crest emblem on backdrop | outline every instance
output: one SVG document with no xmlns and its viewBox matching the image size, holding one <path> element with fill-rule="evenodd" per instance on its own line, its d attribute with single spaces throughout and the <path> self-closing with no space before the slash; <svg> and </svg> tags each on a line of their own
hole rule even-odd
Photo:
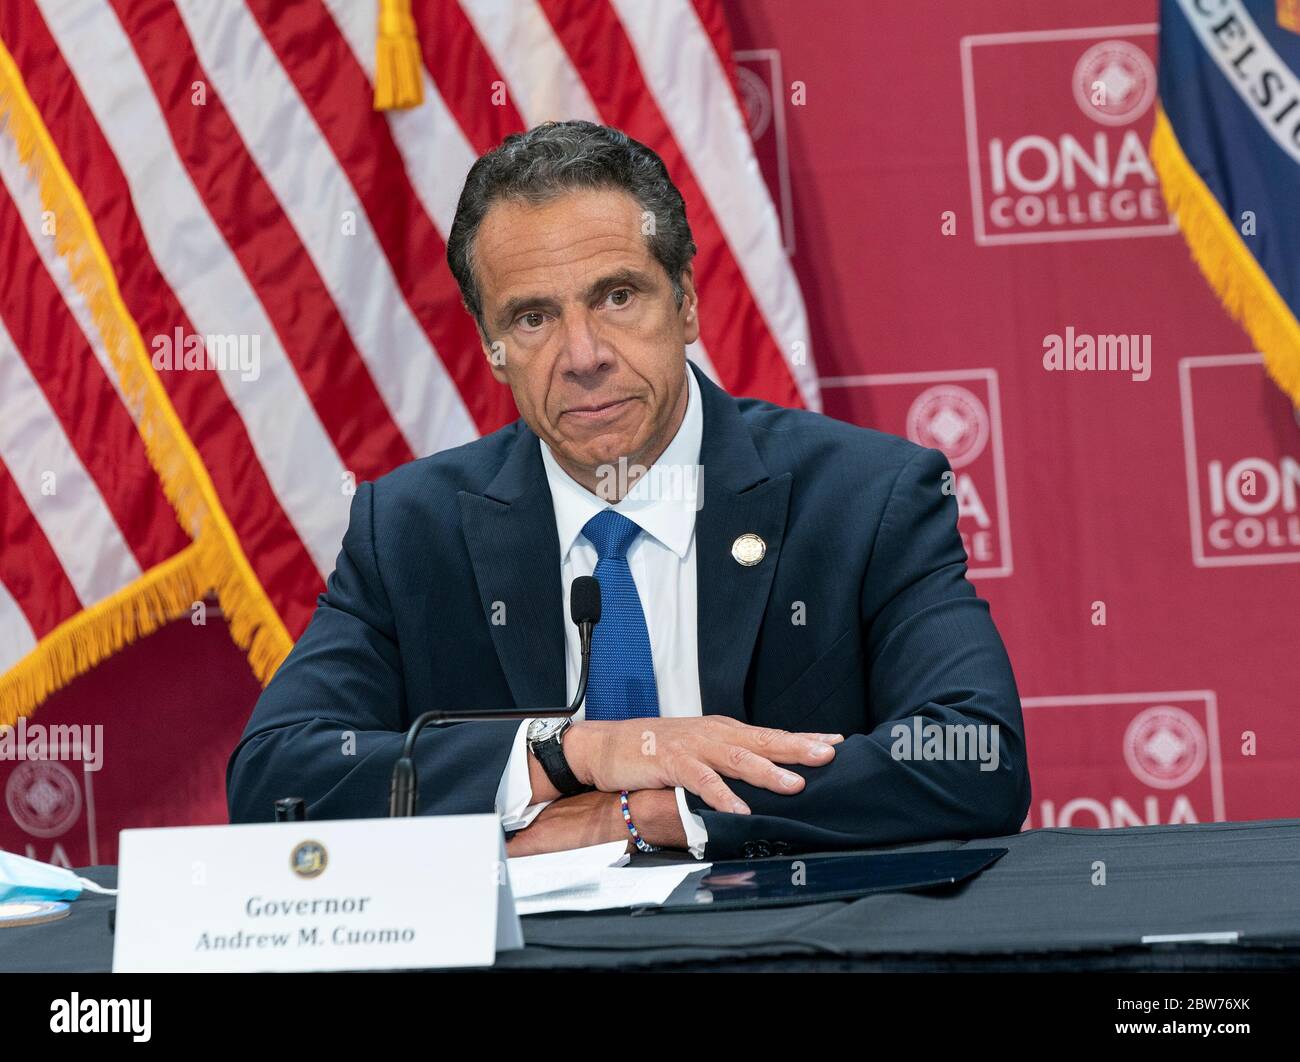
<svg viewBox="0 0 1300 1062">
<path fill-rule="evenodd" d="M 971 390 L 953 384 L 944 384 L 927 389 L 914 400 L 907 416 L 907 437 L 919 445 L 941 449 L 954 470 L 975 461 L 984 450 L 989 438 L 990 419 L 983 403 Z"/>
<path fill-rule="evenodd" d="M 54 761 L 28 761 L 14 768 L 5 787 L 6 805 L 15 822 L 26 832 L 36 837 L 49 838 L 61 836 L 78 820 L 82 806 L 81 786 L 72 771 L 62 764 Z"/>
<path fill-rule="evenodd" d="M 1140 118 L 1155 101 L 1157 79 L 1154 65 L 1142 49 L 1125 40 L 1107 40 L 1091 46 L 1080 57 L 1073 72 L 1073 87 L 1076 101 L 1087 116 L 1100 123 L 1110 125 L 1126 125 Z M 1101 91 L 1101 102 L 1097 102 L 1099 87 Z"/>
<path fill-rule="evenodd" d="M 1126 763 L 1136 778 L 1146 784 L 1159 789 L 1182 788 L 1197 777 L 1205 764 L 1208 744 L 1205 732 L 1196 718 L 1183 709 L 1169 705 L 1157 705 L 1140 712 L 1130 723 L 1124 735 L 1123 748 Z"/>
</svg>

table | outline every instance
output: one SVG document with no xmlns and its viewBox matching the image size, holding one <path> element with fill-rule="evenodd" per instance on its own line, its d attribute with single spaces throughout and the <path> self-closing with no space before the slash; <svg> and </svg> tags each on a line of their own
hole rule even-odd
<svg viewBox="0 0 1300 1062">
<path fill-rule="evenodd" d="M 996 971 L 1001 970 L 1211 970 L 1300 968 L 1300 819 L 1106 830 L 1040 829 L 1002 838 L 892 846 L 891 851 L 996 846 L 1010 851 L 975 879 L 944 891 L 873 895 L 856 900 L 752 911 L 550 914 L 523 918 L 526 949 L 500 956 L 496 969 Z M 112 939 L 107 918 L 114 898 L 85 893 L 65 920 L 47 925 L 0 930 L 0 972 L 99 972 L 111 969 Z M 1145 935 L 1236 933 L 1236 943 L 1142 943 Z M 92 867 L 77 872 L 107 886 L 116 883 L 116 867 Z M 662 854 L 636 858 L 662 862 Z"/>
</svg>

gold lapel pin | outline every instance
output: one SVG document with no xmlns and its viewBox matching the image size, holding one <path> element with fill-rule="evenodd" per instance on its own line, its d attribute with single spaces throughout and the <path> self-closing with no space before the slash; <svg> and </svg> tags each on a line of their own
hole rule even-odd
<svg viewBox="0 0 1300 1062">
<path fill-rule="evenodd" d="M 766 544 L 761 537 L 753 533 L 746 533 L 737 537 L 733 543 L 731 551 L 733 558 L 740 564 L 744 566 L 754 566 L 761 562 L 766 553 Z"/>
</svg>

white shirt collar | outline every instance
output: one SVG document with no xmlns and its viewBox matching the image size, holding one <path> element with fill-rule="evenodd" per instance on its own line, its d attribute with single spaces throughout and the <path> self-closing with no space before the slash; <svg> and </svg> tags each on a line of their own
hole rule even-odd
<svg viewBox="0 0 1300 1062">
<path fill-rule="evenodd" d="M 683 421 L 674 437 L 651 469 L 620 502 L 612 506 L 577 482 L 559 465 L 547 444 L 538 439 L 554 507 L 561 557 L 563 563 L 586 522 L 604 509 L 612 508 L 632 521 L 684 560 L 693 535 L 697 505 L 694 493 L 673 488 L 693 484 L 695 492 L 703 488 L 698 479 L 703 430 L 702 402 L 698 383 L 689 363 L 686 367 L 688 398 Z"/>
</svg>

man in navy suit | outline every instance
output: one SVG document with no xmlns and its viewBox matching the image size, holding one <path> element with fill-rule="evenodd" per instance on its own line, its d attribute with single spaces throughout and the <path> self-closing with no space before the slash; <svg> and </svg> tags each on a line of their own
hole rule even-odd
<svg viewBox="0 0 1300 1062">
<path fill-rule="evenodd" d="M 303 795 L 311 818 L 380 817 L 404 730 L 426 710 L 562 706 L 577 689 L 579 637 L 566 615 L 571 580 L 594 573 L 603 590 L 585 705 L 576 721 L 471 722 L 426 729 L 416 745 L 421 814 L 497 812 L 516 855 L 618 840 L 716 858 L 1007 834 L 1021 828 L 1030 794 L 1020 703 L 1009 661 L 986 605 L 968 583 L 948 463 L 940 452 L 811 413 L 727 395 L 685 356 L 700 332 L 691 236 L 682 199 L 657 155 L 614 129 L 566 121 L 510 138 L 471 168 L 448 243 L 448 258 L 496 379 L 510 387 L 522 419 L 475 442 L 416 461 L 358 489 L 336 567 L 309 626 L 260 699 L 227 771 L 231 821 L 269 821 L 276 797 Z"/>
</svg>

